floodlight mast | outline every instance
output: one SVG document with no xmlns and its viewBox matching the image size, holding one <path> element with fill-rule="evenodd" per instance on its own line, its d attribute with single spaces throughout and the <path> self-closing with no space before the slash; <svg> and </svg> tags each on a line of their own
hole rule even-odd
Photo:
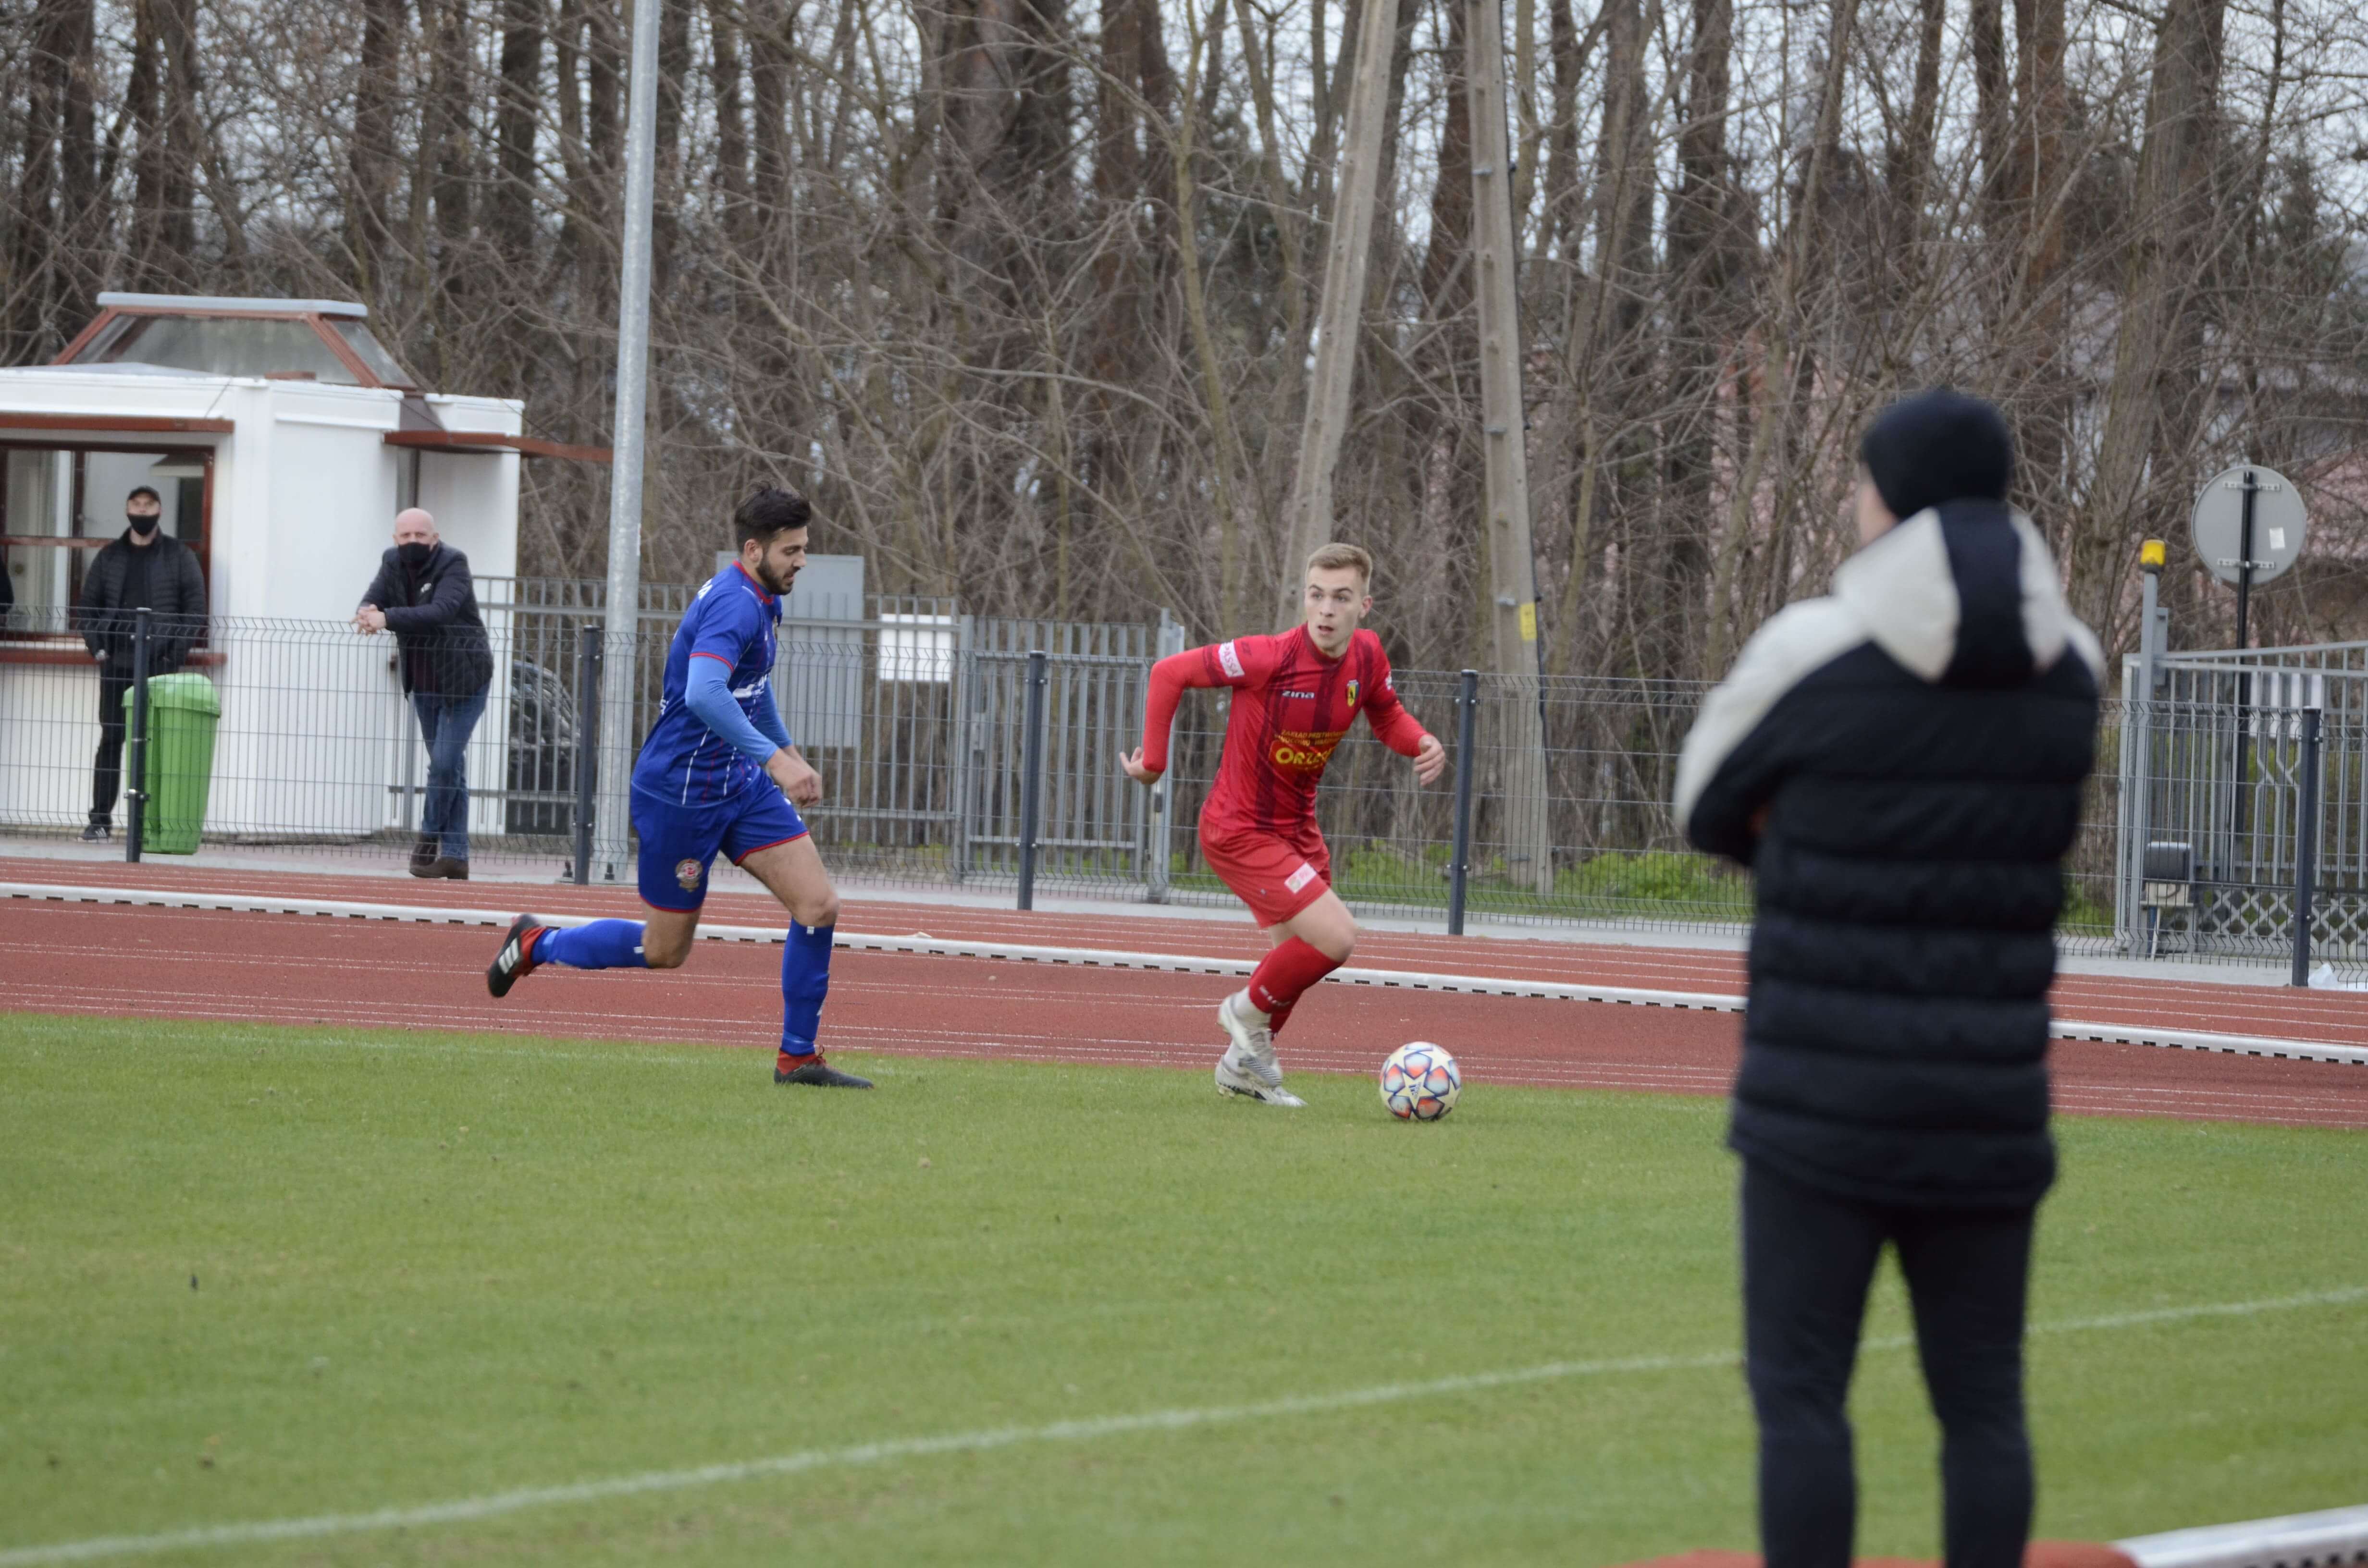
<svg viewBox="0 0 2368 1568">
<path fill-rule="evenodd" d="M 629 864 L 630 775 L 637 732 L 632 705 L 635 687 L 649 349 L 659 0 L 634 0 L 629 91 L 629 108 L 606 599 L 607 655 L 602 664 L 599 774 L 594 854 L 604 881 L 624 881 Z"/>
</svg>

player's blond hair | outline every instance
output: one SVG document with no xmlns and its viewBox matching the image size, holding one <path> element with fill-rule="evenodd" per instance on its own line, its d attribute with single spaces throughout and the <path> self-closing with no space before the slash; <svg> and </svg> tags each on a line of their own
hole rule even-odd
<svg viewBox="0 0 2368 1568">
<path fill-rule="evenodd" d="M 1313 552 L 1307 562 L 1307 571 L 1352 569 L 1370 584 L 1372 574 L 1372 559 L 1367 551 L 1356 545 L 1336 541 L 1324 544 Z"/>
</svg>

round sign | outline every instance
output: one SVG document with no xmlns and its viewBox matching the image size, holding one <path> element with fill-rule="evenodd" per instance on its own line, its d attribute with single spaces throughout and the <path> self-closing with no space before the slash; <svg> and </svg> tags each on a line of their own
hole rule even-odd
<svg viewBox="0 0 2368 1568">
<path fill-rule="evenodd" d="M 2252 482 L 2251 582 L 2257 585 L 2276 579 L 2293 565 L 2304 547 L 2305 518 L 2302 500 L 2292 483 L 2277 472 L 2257 464 L 2233 467 L 2211 480 L 2197 498 L 2192 515 L 2193 543 L 2200 560 L 2216 579 L 2235 585 L 2246 563 L 2244 524 L 2248 474 Z"/>
</svg>

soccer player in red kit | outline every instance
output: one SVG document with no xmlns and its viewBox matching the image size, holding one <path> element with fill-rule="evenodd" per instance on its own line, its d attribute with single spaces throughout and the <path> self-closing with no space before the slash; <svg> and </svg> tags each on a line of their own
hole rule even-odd
<svg viewBox="0 0 2368 1568">
<path fill-rule="evenodd" d="M 1315 791 L 1326 763 L 1360 710 L 1383 744 L 1413 759 L 1417 778 L 1428 786 L 1443 772 L 1446 750 L 1400 705 L 1379 637 L 1360 626 L 1370 608 L 1371 556 L 1359 547 L 1333 542 L 1309 558 L 1301 626 L 1285 634 L 1246 637 L 1186 652 L 1157 662 L 1151 676 L 1143 746 L 1121 760 L 1128 776 L 1148 786 L 1165 774 L 1173 713 L 1187 687 L 1228 687 L 1234 691 L 1218 777 L 1200 816 L 1201 847 L 1208 865 L 1249 908 L 1269 937 L 1270 949 L 1245 988 L 1222 1001 L 1218 1016 L 1231 1041 L 1214 1071 L 1219 1092 L 1292 1108 L 1304 1103 L 1284 1088 L 1273 1041 L 1302 994 L 1349 958 L 1357 935 L 1354 918 L 1330 886 L 1330 861 L 1315 814 Z"/>
</svg>

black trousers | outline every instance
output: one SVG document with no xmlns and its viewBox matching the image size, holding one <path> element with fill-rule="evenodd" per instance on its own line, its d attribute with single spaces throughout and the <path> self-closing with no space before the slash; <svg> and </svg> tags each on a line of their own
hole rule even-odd
<svg viewBox="0 0 2368 1568">
<path fill-rule="evenodd" d="M 1923 1374 L 1943 1436 L 1944 1551 L 1947 1568 L 2019 1568 L 2030 1529 L 2034 1482 L 2022 1400 L 2021 1348 L 2034 1210 L 1970 1210 L 1890 1207 L 1862 1202 L 1803 1186 L 1747 1160 L 1741 1187 L 1747 1374 L 1759 1427 L 1759 1496 L 1766 1568 L 1848 1568 L 1853 1554 L 1856 1498 L 1852 1445 L 1845 1403 L 1873 1275 L 1884 1244 L 1895 1246 L 1909 1290 Z"/>
<path fill-rule="evenodd" d="M 133 687 L 130 669 L 102 665 L 99 680 L 99 708 L 100 737 L 95 761 L 93 801 L 89 820 L 93 824 L 111 825 L 112 812 L 120 793 L 120 769 L 126 733 L 124 697 Z"/>
</svg>

